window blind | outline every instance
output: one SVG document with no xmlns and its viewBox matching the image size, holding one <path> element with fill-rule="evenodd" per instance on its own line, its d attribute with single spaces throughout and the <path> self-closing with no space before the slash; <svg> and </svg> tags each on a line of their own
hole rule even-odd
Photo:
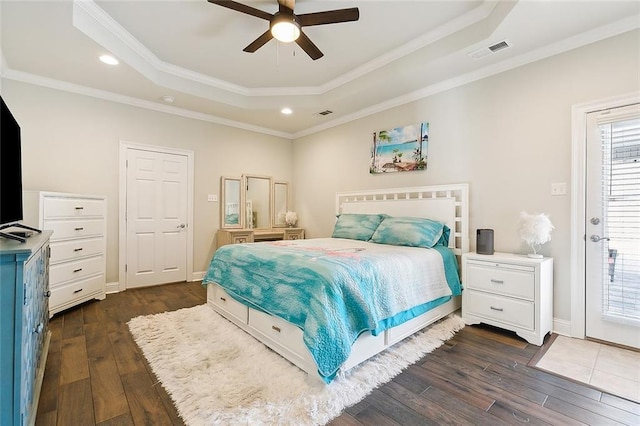
<svg viewBox="0 0 640 426">
<path fill-rule="evenodd" d="M 623 117 L 599 123 L 602 143 L 602 189 L 603 217 L 606 234 L 609 238 L 609 247 L 603 254 L 603 299 L 602 314 L 605 319 L 636 322 L 640 320 L 640 116 L 635 118 Z"/>
</svg>

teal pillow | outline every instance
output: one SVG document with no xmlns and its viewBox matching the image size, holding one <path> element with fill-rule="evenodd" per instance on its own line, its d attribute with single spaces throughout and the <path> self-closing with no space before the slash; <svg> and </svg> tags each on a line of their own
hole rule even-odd
<svg viewBox="0 0 640 426">
<path fill-rule="evenodd" d="M 335 225 L 332 237 L 366 241 L 370 240 L 375 231 L 386 215 L 382 214 L 340 214 Z"/>
<path fill-rule="evenodd" d="M 383 244 L 417 247 L 424 247 L 429 248 L 439 244 L 446 246 L 448 245 L 450 230 L 446 225 L 440 222 L 426 218 L 404 217 L 386 217 L 380 224 L 371 239 L 371 242 Z"/>
</svg>

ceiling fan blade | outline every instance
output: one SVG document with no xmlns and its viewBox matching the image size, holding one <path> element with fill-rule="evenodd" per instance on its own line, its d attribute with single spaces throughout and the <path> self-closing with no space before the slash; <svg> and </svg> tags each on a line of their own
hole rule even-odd
<svg viewBox="0 0 640 426">
<path fill-rule="evenodd" d="M 278 0 L 278 2 L 281 7 L 283 6 L 293 11 L 295 7 L 295 0 Z"/>
<path fill-rule="evenodd" d="M 346 9 L 341 9 L 297 15 L 301 26 L 311 26 L 328 24 L 345 22 L 356 21 L 359 19 L 359 8 L 348 8 Z"/>
<path fill-rule="evenodd" d="M 296 42 L 314 61 L 324 56 L 323 54 L 315 44 L 301 31 L 300 35 L 296 41 Z"/>
<path fill-rule="evenodd" d="M 270 30 L 268 30 L 260 36 L 250 44 L 242 50 L 246 52 L 252 53 L 256 51 L 261 47 L 264 45 L 273 38 L 273 36 Z"/>
<path fill-rule="evenodd" d="M 227 8 L 237 11 L 266 20 L 272 20 L 273 15 L 264 11 L 230 0 L 206 0 L 209 2 Z"/>
</svg>

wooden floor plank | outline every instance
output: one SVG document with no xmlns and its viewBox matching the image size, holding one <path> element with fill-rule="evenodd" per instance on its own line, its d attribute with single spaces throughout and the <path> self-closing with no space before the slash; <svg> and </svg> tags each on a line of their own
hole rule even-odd
<svg viewBox="0 0 640 426">
<path fill-rule="evenodd" d="M 92 398 L 91 397 L 91 390 L 90 379 L 86 379 L 76 381 L 60 386 L 59 395 L 57 425 L 89 426 L 95 424 Z"/>
<path fill-rule="evenodd" d="M 60 377 L 59 384 L 60 386 L 80 380 L 89 378 L 88 357 L 87 357 L 85 337 L 84 335 L 63 339 L 62 345 L 60 371 Z M 74 329 L 77 327 L 74 324 Z"/>
<path fill-rule="evenodd" d="M 122 380 L 129 404 L 131 416 L 135 424 L 140 425 L 171 425 L 171 420 L 163 405 L 149 376 L 146 371 L 127 374 L 122 376 Z"/>
</svg>

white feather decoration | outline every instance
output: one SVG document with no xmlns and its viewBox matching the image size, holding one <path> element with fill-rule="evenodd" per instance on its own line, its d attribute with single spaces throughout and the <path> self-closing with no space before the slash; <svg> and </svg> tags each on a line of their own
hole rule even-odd
<svg viewBox="0 0 640 426">
<path fill-rule="evenodd" d="M 296 223 L 298 219 L 297 217 L 297 213 L 293 211 L 287 211 L 285 215 L 285 223 L 289 226 L 294 226 Z"/>
<path fill-rule="evenodd" d="M 519 234 L 522 240 L 528 244 L 533 251 L 533 255 L 530 257 L 543 257 L 537 253 L 543 244 L 551 240 L 551 231 L 555 228 L 547 215 L 543 213 L 537 214 L 529 214 L 523 211 L 520 214 L 520 221 Z"/>
</svg>

